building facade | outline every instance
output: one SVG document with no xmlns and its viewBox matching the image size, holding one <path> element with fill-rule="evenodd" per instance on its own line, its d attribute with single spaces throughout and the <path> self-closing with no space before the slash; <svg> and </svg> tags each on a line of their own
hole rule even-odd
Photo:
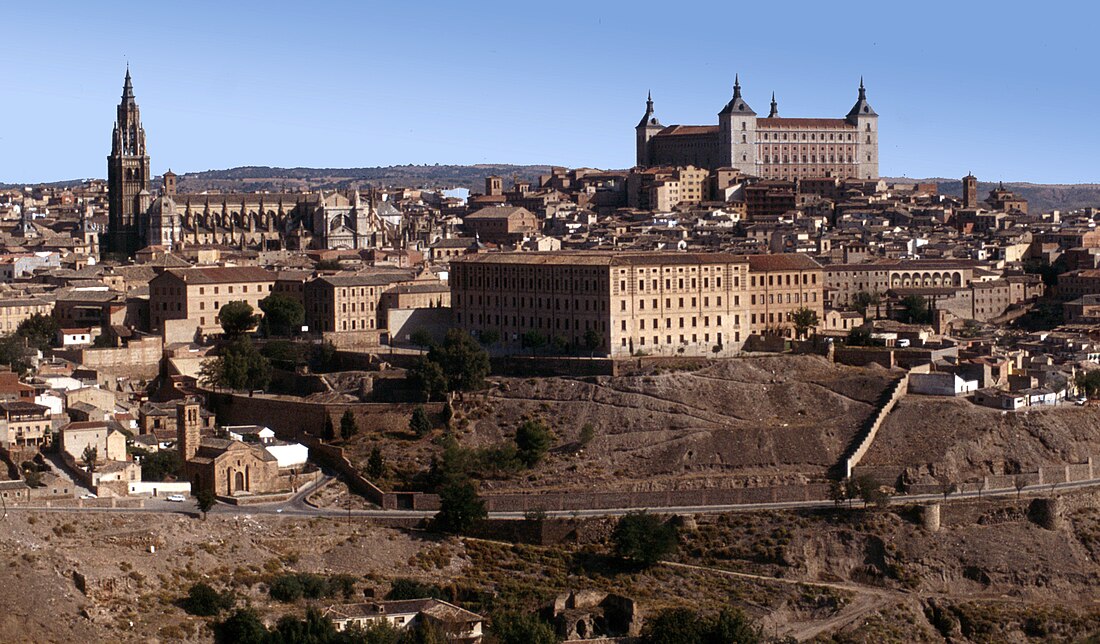
<svg viewBox="0 0 1100 644">
<path fill-rule="evenodd" d="M 821 266 L 802 256 L 764 263 L 749 257 L 723 253 L 627 252 L 584 252 L 504 253 L 466 256 L 452 260 L 450 282 L 455 323 L 476 335 L 490 330 L 500 335 L 499 350 L 521 351 L 533 333 L 551 339 L 557 337 L 575 349 L 585 349 L 594 337 L 601 342 L 596 352 L 614 357 L 643 354 L 664 355 L 730 355 L 740 350 L 750 333 L 782 331 L 790 337 L 788 313 L 805 305 L 823 316 Z M 753 261 L 759 264 L 760 273 L 750 274 Z M 750 321 L 755 313 L 760 321 L 754 326 Z"/>
<path fill-rule="evenodd" d="M 867 101 L 865 87 L 861 81 L 856 102 L 844 118 L 789 118 L 780 116 L 774 96 L 768 117 L 758 117 L 742 98 L 739 80 L 735 80 L 733 97 L 718 115 L 718 125 L 662 125 L 655 115 L 652 97 L 648 97 L 646 111 L 636 127 L 636 165 L 640 167 L 665 166 L 694 166 L 708 169 L 735 168 L 744 174 L 763 178 L 788 180 L 829 176 L 844 178 L 878 179 L 878 116 Z"/>
<path fill-rule="evenodd" d="M 259 267 L 198 267 L 166 270 L 149 282 L 150 330 L 163 334 L 166 342 L 190 342 L 198 335 L 218 334 L 222 332 L 218 316 L 222 306 L 233 301 L 245 301 L 259 314 L 259 301 L 271 294 L 275 280 L 275 273 Z"/>
</svg>

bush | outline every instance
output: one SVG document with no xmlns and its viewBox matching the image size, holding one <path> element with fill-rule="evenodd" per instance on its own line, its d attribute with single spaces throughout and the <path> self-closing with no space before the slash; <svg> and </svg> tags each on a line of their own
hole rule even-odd
<svg viewBox="0 0 1100 644">
<path fill-rule="evenodd" d="M 620 519 L 612 535 L 616 553 L 622 557 L 647 566 L 652 565 L 675 550 L 678 542 L 678 529 L 670 522 L 664 522 L 658 517 L 642 511 L 629 513 Z"/>
<path fill-rule="evenodd" d="M 301 582 L 297 574 L 286 574 L 280 576 L 273 580 L 269 587 L 269 593 L 272 598 L 284 602 L 293 602 L 299 599 L 303 596 L 303 590 Z"/>
<path fill-rule="evenodd" d="M 519 458 L 527 467 L 533 467 L 544 457 L 548 450 L 551 442 L 551 435 L 549 430 L 542 422 L 535 420 L 527 420 L 518 427 L 515 439 Z"/>
<path fill-rule="evenodd" d="M 441 510 L 435 515 L 435 521 L 438 528 L 446 532 L 463 533 L 467 531 L 487 516 L 485 505 L 478 495 L 475 486 L 469 481 L 457 481 L 449 484 L 440 491 Z"/>
<path fill-rule="evenodd" d="M 424 407 L 419 404 L 413 411 L 409 423 L 409 428 L 419 437 L 423 437 L 432 431 L 432 423 Z"/>
<path fill-rule="evenodd" d="M 268 641 L 269 633 L 254 611 L 250 608 L 236 610 L 229 618 L 213 626 L 215 643 L 220 644 L 263 644 Z"/>
<path fill-rule="evenodd" d="M 434 598 L 449 601 L 453 598 L 443 589 L 435 585 L 424 583 L 410 578 L 398 578 L 391 581 L 391 587 L 386 596 L 386 600 L 407 600 L 427 598 Z"/>
<path fill-rule="evenodd" d="M 220 593 L 207 584 L 200 582 L 191 586 L 188 595 L 182 600 L 183 609 L 190 614 L 198 616 L 216 616 L 224 610 L 228 610 L 233 607 L 235 600 L 231 592 Z"/>
<path fill-rule="evenodd" d="M 762 641 L 762 634 L 760 629 L 752 624 L 744 614 L 734 609 L 725 609 L 714 619 L 708 619 L 689 609 L 684 608 L 664 609 L 653 618 L 646 621 L 642 634 L 642 644 L 757 644 Z"/>
<path fill-rule="evenodd" d="M 556 644 L 559 640 L 551 626 L 534 615 L 529 613 L 507 612 L 493 618 L 492 630 L 500 644 Z"/>
<path fill-rule="evenodd" d="M 182 461 L 178 450 L 163 450 L 142 456 L 141 463 L 142 481 L 165 481 L 169 476 L 174 477 L 179 475 L 182 469 Z"/>
</svg>

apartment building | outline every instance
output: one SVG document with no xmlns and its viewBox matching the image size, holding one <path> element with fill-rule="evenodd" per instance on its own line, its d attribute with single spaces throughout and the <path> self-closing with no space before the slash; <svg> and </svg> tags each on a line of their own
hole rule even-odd
<svg viewBox="0 0 1100 644">
<path fill-rule="evenodd" d="M 52 437 L 52 424 L 49 407 L 24 401 L 0 401 L 0 446 L 9 450 L 28 447 L 37 447 L 50 444 Z"/>
<path fill-rule="evenodd" d="M 397 283 L 412 279 L 412 272 L 400 270 L 358 274 L 322 276 L 305 283 L 305 298 L 306 322 L 311 331 L 319 333 L 368 332 L 376 332 L 385 325 L 380 322 L 380 304 L 383 293 Z"/>
<path fill-rule="evenodd" d="M 804 308 L 811 310 L 815 313 L 819 322 L 824 320 L 823 267 L 808 256 L 798 253 L 785 254 L 751 255 L 747 256 L 749 275 L 748 295 L 750 333 L 758 335 L 779 335 L 791 338 L 795 337 L 794 313 Z"/>
<path fill-rule="evenodd" d="M 586 333 L 593 330 L 603 343 L 598 352 L 617 357 L 641 353 L 660 355 L 729 355 L 739 350 L 749 335 L 747 296 L 749 260 L 742 256 L 720 253 L 633 252 L 622 253 L 597 251 L 478 255 L 452 259 L 450 280 L 455 323 L 474 334 L 492 330 L 501 334 L 500 347 L 506 351 L 522 350 L 524 334 L 533 331 L 547 338 L 560 337 L 573 347 L 584 347 Z"/>
<path fill-rule="evenodd" d="M 214 335 L 222 332 L 218 317 L 221 307 L 232 301 L 245 301 L 259 314 L 259 302 L 272 292 L 276 274 L 260 267 L 196 267 L 192 268 L 168 269 L 149 282 L 150 324 L 152 331 L 163 333 L 166 342 L 190 342 L 198 335 Z"/>
<path fill-rule="evenodd" d="M 16 297 L 8 299 L 0 299 L 0 334 L 6 335 L 14 332 L 21 322 L 36 314 L 49 315 L 53 312 L 54 304 L 34 297 Z"/>
</svg>

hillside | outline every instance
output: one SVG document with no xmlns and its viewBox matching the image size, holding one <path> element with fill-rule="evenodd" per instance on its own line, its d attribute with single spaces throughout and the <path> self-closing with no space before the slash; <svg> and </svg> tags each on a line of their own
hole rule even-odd
<svg viewBox="0 0 1100 644">
<path fill-rule="evenodd" d="M 526 418 L 542 419 L 555 434 L 553 455 L 529 476 L 493 483 L 495 489 L 610 489 L 631 491 L 772 485 L 822 478 L 836 462 L 872 411 L 872 405 L 895 375 L 886 370 L 853 368 L 833 364 L 818 356 L 785 356 L 721 361 L 700 370 L 578 380 L 565 378 L 505 379 L 485 397 L 459 406 L 464 445 L 485 446 L 511 440 L 517 426 Z M 594 430 L 595 440 L 579 451 L 577 440 L 586 424 Z"/>
<path fill-rule="evenodd" d="M 1005 182 L 1004 187 L 1019 194 L 1028 200 L 1030 212 L 1047 212 L 1053 210 L 1065 211 L 1082 208 L 1100 206 L 1100 184 L 1039 184 L 1024 182 Z M 883 178 L 889 183 L 911 184 L 919 182 L 936 184 L 940 194 L 961 197 L 962 190 L 961 180 L 941 178 L 918 179 L 902 178 Z M 978 185 L 979 197 L 984 199 L 988 192 L 998 187 L 998 182 L 980 182 Z"/>
</svg>

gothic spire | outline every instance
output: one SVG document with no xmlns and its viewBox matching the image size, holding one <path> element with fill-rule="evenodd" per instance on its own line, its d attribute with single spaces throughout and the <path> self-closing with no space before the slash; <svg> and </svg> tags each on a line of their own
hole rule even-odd
<svg viewBox="0 0 1100 644">
<path fill-rule="evenodd" d="M 867 100 L 865 86 L 861 75 L 857 101 L 847 115 L 849 122 L 854 122 L 859 117 L 877 117 L 878 115 L 869 104 Z"/>
<path fill-rule="evenodd" d="M 773 118 L 778 117 L 778 111 L 777 104 L 774 91 L 773 90 L 770 106 L 770 112 L 767 118 Z"/>
<path fill-rule="evenodd" d="M 134 95 L 129 68 L 127 62 L 122 99 L 133 99 Z"/>
<path fill-rule="evenodd" d="M 739 113 L 747 116 L 756 114 L 744 101 L 741 94 L 741 87 L 739 81 L 739 74 L 735 74 L 735 81 L 733 89 L 733 95 L 730 101 L 719 114 L 721 115 Z"/>
</svg>

